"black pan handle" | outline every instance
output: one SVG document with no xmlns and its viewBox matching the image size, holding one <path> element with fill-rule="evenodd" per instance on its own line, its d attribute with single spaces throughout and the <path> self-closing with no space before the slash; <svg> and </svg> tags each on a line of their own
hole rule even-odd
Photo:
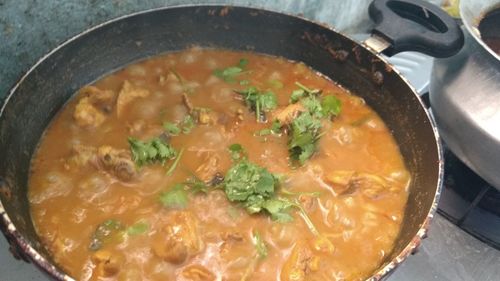
<svg viewBox="0 0 500 281">
<path fill-rule="evenodd" d="M 376 25 L 371 33 L 382 38 L 390 44 L 382 53 L 391 56 L 397 53 L 405 51 L 416 51 L 440 58 L 452 56 L 460 50 L 464 42 L 464 36 L 457 22 L 450 16 L 440 8 L 430 3 L 420 0 L 374 0 L 369 7 L 369 15 Z"/>
</svg>

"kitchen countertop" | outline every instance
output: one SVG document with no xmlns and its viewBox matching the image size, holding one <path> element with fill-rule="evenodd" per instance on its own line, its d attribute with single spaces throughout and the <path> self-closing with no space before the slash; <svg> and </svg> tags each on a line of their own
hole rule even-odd
<svg viewBox="0 0 500 281">
<path fill-rule="evenodd" d="M 119 16 L 142 10 L 171 5 L 195 3 L 229 3 L 248 6 L 261 7 L 295 14 L 300 13 L 309 18 L 335 26 L 339 30 L 350 34 L 365 33 L 370 25 L 367 15 L 368 0 L 338 1 L 311 1 L 303 0 L 287 1 L 283 0 L 267 1 L 263 0 L 253 1 L 234 0 L 230 1 L 162 1 L 158 0 L 138 1 L 113 0 L 109 1 L 89 0 L 85 1 L 77 0 L 41 1 L 31 0 L 0 0 L 0 97 L 4 96 L 17 79 L 40 57 L 68 38 L 94 25 Z M 482 243 L 459 229 L 441 216 L 437 214 L 431 225 L 429 236 L 422 244 L 418 253 L 408 258 L 388 279 L 389 281 L 416 280 L 490 281 L 497 280 L 500 275 L 500 255 L 498 251 Z M 50 280 L 31 265 L 14 259 L 10 254 L 5 239 L 0 238 L 0 280 L 19 281 L 31 280 L 42 281 Z"/>
</svg>

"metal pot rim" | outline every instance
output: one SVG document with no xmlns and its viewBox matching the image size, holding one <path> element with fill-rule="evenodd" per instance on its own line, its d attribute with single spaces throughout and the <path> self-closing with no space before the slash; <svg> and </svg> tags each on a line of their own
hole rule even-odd
<svg viewBox="0 0 500 281">
<path fill-rule="evenodd" d="M 434 119 L 418 94 L 416 90 L 404 76 L 384 57 L 365 45 L 357 42 L 341 32 L 330 26 L 305 18 L 300 15 L 294 15 L 284 12 L 279 12 L 263 8 L 240 5 L 200 4 L 182 4 L 157 8 L 140 11 L 117 17 L 91 27 L 66 40 L 40 58 L 16 83 L 8 93 L 0 108 L 0 116 L 2 115 L 11 97 L 15 94 L 17 89 L 28 76 L 43 62 L 58 51 L 79 38 L 104 26 L 132 17 L 153 12 L 181 8 L 211 7 L 216 8 L 238 8 L 261 11 L 271 13 L 284 15 L 314 24 L 345 37 L 372 54 L 385 63 L 386 67 L 389 68 L 397 74 L 411 90 L 417 98 L 426 114 L 432 128 L 437 148 L 438 156 L 438 176 L 436 193 L 430 208 L 424 221 L 420 224 L 420 228 L 415 235 L 399 254 L 389 261 L 384 264 L 365 281 L 377 281 L 386 277 L 410 255 L 416 252 L 423 239 L 427 237 L 427 233 L 431 221 L 436 213 L 443 183 L 444 173 L 444 162 L 443 149 L 440 136 Z M 37 251 L 17 229 L 4 208 L 3 204 L 0 199 L 0 224 L 2 224 L 5 230 L 5 235 L 12 246 L 18 247 L 29 261 L 33 261 L 36 266 L 52 277 L 62 281 L 76 281 L 70 276 L 56 266 Z"/>
<path fill-rule="evenodd" d="M 495 53 L 486 43 L 482 40 L 480 32 L 478 28 L 480 21 L 490 12 L 496 9 L 500 9 L 500 0 L 483 0 L 479 1 L 475 0 L 462 0 L 459 4 L 460 15 L 465 27 L 468 32 L 483 49 L 491 55 L 497 60 L 500 61 L 500 54 Z"/>
</svg>

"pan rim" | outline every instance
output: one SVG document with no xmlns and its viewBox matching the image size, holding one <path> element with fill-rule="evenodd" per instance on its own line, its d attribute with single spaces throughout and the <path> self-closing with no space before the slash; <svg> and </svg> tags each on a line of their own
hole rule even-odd
<svg viewBox="0 0 500 281">
<path fill-rule="evenodd" d="M 88 28 L 78 34 L 74 35 L 62 42 L 37 60 L 21 77 L 7 93 L 1 104 L 0 111 L 0 118 L 2 118 L 6 107 L 7 107 L 11 98 L 15 95 L 17 90 L 23 82 L 37 67 L 56 53 L 71 43 L 92 32 L 101 28 L 126 19 L 154 12 L 159 12 L 167 10 L 190 8 L 213 8 L 220 9 L 229 8 L 245 9 L 249 11 L 262 12 L 279 15 L 283 15 L 313 24 L 332 32 L 336 33 L 366 50 L 379 59 L 400 77 L 419 102 L 433 131 L 437 154 L 438 162 L 438 174 L 436 192 L 434 199 L 424 221 L 422 222 L 418 231 L 398 255 L 378 268 L 366 281 L 373 281 L 380 280 L 385 277 L 407 258 L 410 254 L 414 253 L 427 234 L 430 222 L 436 213 L 443 183 L 444 173 L 444 159 L 443 148 L 438 130 L 435 121 L 416 90 L 402 74 L 385 58 L 366 45 L 355 41 L 343 33 L 328 25 L 304 17 L 300 15 L 295 15 L 284 12 L 271 10 L 253 6 L 217 4 L 185 4 L 159 7 L 140 11 L 120 16 L 103 22 Z M 35 265 L 51 276 L 59 280 L 70 281 L 75 280 L 44 257 L 31 245 L 23 235 L 21 235 L 5 210 L 2 202 L 0 199 L 0 222 L 5 228 L 5 235 L 10 238 L 8 240 L 11 245 L 13 243 L 22 250 L 29 260 L 33 261 Z"/>
</svg>

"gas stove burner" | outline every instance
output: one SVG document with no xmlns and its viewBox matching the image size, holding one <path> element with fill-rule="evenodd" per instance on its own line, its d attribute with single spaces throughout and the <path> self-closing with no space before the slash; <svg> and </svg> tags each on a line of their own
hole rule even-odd
<svg viewBox="0 0 500 281">
<path fill-rule="evenodd" d="M 490 185 L 470 169 L 462 162 L 449 150 L 445 148 L 445 176 L 441 199 L 438 212 L 452 222 L 467 232 L 484 242 L 500 250 L 500 192 Z"/>
</svg>

